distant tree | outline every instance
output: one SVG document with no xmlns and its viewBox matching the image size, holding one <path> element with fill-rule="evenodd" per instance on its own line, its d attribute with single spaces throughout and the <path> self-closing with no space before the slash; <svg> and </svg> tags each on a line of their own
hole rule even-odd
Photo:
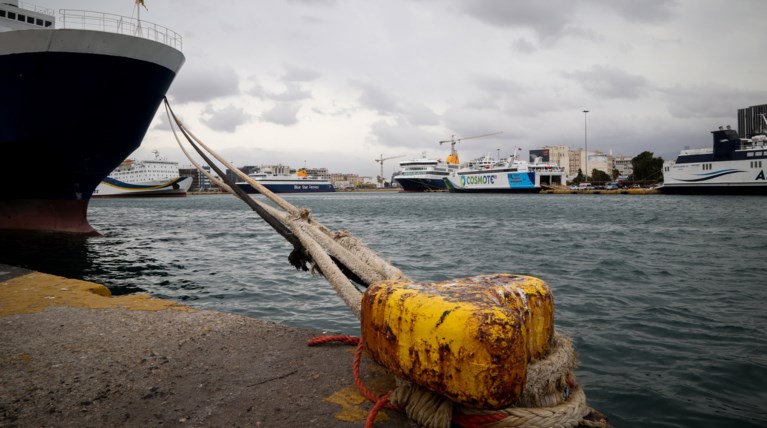
<svg viewBox="0 0 767 428">
<path fill-rule="evenodd" d="M 612 179 L 614 181 L 616 181 L 620 175 L 620 171 L 619 170 L 614 168 L 612 171 L 612 175 L 611 173 Z"/>
<path fill-rule="evenodd" d="M 579 167 L 577 174 L 577 175 L 572 181 L 573 184 L 579 184 L 582 182 L 586 181 L 586 179 L 583 175 L 582 171 Z"/>
<path fill-rule="evenodd" d="M 663 159 L 660 157 L 654 157 L 653 153 L 648 151 L 644 151 L 632 159 L 633 174 L 631 178 L 635 181 L 654 180 L 662 180 L 662 175 Z"/>
<path fill-rule="evenodd" d="M 592 172 L 591 176 L 591 180 L 594 182 L 603 182 L 601 183 L 607 182 L 611 180 L 609 175 L 605 172 L 601 170 L 595 169 L 593 169 Z"/>
</svg>

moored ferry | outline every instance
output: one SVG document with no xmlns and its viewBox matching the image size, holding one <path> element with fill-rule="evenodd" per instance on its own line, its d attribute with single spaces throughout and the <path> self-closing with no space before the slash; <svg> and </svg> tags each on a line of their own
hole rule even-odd
<svg viewBox="0 0 767 428">
<path fill-rule="evenodd" d="M 25 229 L 97 234 L 87 221 L 88 202 L 99 183 L 140 145 L 159 105 L 184 61 L 181 51 L 181 37 L 167 28 L 135 18 L 80 10 L 59 10 L 58 17 L 54 11 L 10 0 L 3 0 L 0 6 L 0 151 L 5 161 L 0 171 L 0 182 L 9 183 L 24 180 L 24 186 L 6 186 L 0 194 L 0 229 Z M 44 173 L 29 174 L 30 161 Z"/>
<path fill-rule="evenodd" d="M 160 158 L 159 153 L 155 150 L 155 160 L 142 160 L 126 159 L 99 184 L 94 192 L 93 197 L 185 197 L 193 181 L 192 177 L 180 177 L 179 173 L 178 162 L 168 160 Z"/>
<path fill-rule="evenodd" d="M 249 174 L 247 175 L 274 193 L 303 193 L 326 192 L 334 192 L 335 188 L 329 179 L 316 176 L 309 175 L 305 169 L 301 169 L 292 174 L 275 174 L 269 168 L 264 170 Z M 254 194 L 259 192 L 246 182 L 241 182 L 235 184 L 247 193 Z"/>
<path fill-rule="evenodd" d="M 439 159 L 429 159 L 424 156 L 420 158 L 400 162 L 401 171 L 392 178 L 407 192 L 445 191 L 446 187 L 444 180 L 450 172 L 459 168 L 459 164 L 448 162 L 444 162 Z"/>
<path fill-rule="evenodd" d="M 545 186 L 565 186 L 565 171 L 555 163 L 543 162 L 538 157 L 532 162 L 519 160 L 516 155 L 503 159 L 497 159 L 487 155 L 469 162 L 464 167 L 450 173 L 445 180 L 449 192 L 468 193 L 537 193 Z"/>
<path fill-rule="evenodd" d="M 754 135 L 750 138 L 740 138 L 736 131 L 727 126 L 712 131 L 713 143 L 711 148 L 689 149 L 682 150 L 676 160 L 664 162 L 663 171 L 664 184 L 658 189 L 663 193 L 674 194 L 728 194 L 751 195 L 767 195 L 767 177 L 764 172 L 767 165 L 767 136 L 763 134 Z M 767 118 L 761 114 L 763 122 L 767 128 Z"/>
</svg>

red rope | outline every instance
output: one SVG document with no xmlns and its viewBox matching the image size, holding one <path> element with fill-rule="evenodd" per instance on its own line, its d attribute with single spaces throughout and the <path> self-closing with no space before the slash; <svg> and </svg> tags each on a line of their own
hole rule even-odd
<svg viewBox="0 0 767 428">
<path fill-rule="evenodd" d="M 500 412 L 492 414 L 476 415 L 471 415 L 456 413 L 453 416 L 453 422 L 457 424 L 458 426 L 466 428 L 481 428 L 504 419 L 505 415 Z"/>
<path fill-rule="evenodd" d="M 308 346 L 316 346 L 328 343 L 339 342 L 351 345 L 356 345 L 360 343 L 361 339 L 357 337 L 353 336 L 343 335 L 338 336 L 319 336 L 307 341 Z"/>
<path fill-rule="evenodd" d="M 382 397 L 379 397 L 365 386 L 362 380 L 360 372 L 361 359 L 363 351 L 363 344 L 361 338 L 353 336 L 319 336 L 311 339 L 307 342 L 309 346 L 316 346 L 328 343 L 339 342 L 357 346 L 354 357 L 353 366 L 353 372 L 355 384 L 364 397 L 375 404 L 370 412 L 366 423 L 366 427 L 372 427 L 376 416 L 381 408 L 385 408 L 404 413 L 404 409 L 388 401 L 388 397 L 393 393 L 390 391 Z"/>
<path fill-rule="evenodd" d="M 389 404 L 388 398 L 391 396 L 393 392 L 389 391 L 377 401 L 369 413 L 366 421 L 365 428 L 371 428 L 374 426 L 375 420 L 380 409 L 385 407 Z"/>
</svg>

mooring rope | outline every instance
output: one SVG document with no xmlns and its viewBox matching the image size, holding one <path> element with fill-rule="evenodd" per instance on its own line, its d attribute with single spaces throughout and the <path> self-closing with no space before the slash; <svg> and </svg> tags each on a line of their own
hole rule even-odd
<svg viewBox="0 0 767 428">
<path fill-rule="evenodd" d="M 361 315 L 361 291 L 351 282 L 350 278 L 365 286 L 384 280 L 410 281 L 405 275 L 348 232 L 333 232 L 312 218 L 310 210 L 297 208 L 245 174 L 211 149 L 189 131 L 175 114 L 165 98 L 165 108 L 176 141 L 194 166 L 215 184 L 244 201 L 281 235 L 293 245 L 294 249 L 289 258 L 294 266 L 306 269 L 306 263 L 318 269 L 357 318 Z M 456 405 L 446 398 L 410 382 L 397 378 L 397 388 L 379 397 L 365 387 L 361 379 L 360 366 L 363 344 L 361 339 L 350 336 L 318 338 L 309 342 L 310 346 L 337 341 L 357 345 L 353 367 L 355 382 L 363 395 L 375 404 L 368 417 L 365 427 L 371 427 L 379 410 L 386 408 L 406 413 L 410 419 L 425 427 L 450 427 L 452 423 L 465 427 L 516 427 L 520 426 L 555 427 L 576 427 L 591 410 L 586 404 L 585 394 L 575 382 L 574 370 L 577 365 L 577 357 L 570 339 L 555 332 L 550 352 L 542 359 L 528 364 L 527 377 L 521 397 L 512 407 L 499 410 L 482 410 L 466 408 Z M 277 207 L 256 200 L 243 191 L 209 158 L 209 154 L 274 203 Z M 183 146 L 176 132 L 174 124 L 194 149 L 222 179 L 218 179 L 196 162 Z"/>
<path fill-rule="evenodd" d="M 402 272 L 387 263 L 360 241 L 346 232 L 333 232 L 312 218 L 310 210 L 297 208 L 245 174 L 209 147 L 186 128 L 165 99 L 165 107 L 176 142 L 183 148 L 175 128 L 176 126 L 187 141 L 218 175 L 223 178 L 223 188 L 243 200 L 294 246 L 297 252 L 308 256 L 308 262 L 316 266 L 356 317 L 360 319 L 361 303 L 361 293 L 351 282 L 348 275 L 366 286 L 378 281 L 389 279 L 403 280 L 407 278 Z M 206 155 L 210 155 L 278 206 L 277 208 L 261 203 L 248 195 L 234 183 L 229 180 L 220 168 Z M 194 161 L 187 151 L 183 150 L 185 154 L 199 170 L 206 172 L 198 163 Z M 303 265 L 305 259 L 300 256 L 297 264 Z M 206 177 L 213 178 L 211 174 L 207 172 Z M 220 183 L 221 179 L 213 182 Z"/>
<path fill-rule="evenodd" d="M 384 408 L 404 413 L 421 427 L 438 428 L 449 428 L 453 424 L 467 428 L 494 427 L 500 428 L 507 427 L 571 428 L 581 425 L 606 426 L 602 424 L 585 423 L 583 418 L 593 410 L 587 405 L 585 393 L 575 381 L 573 370 L 577 364 L 577 357 L 570 338 L 555 332 L 551 351 L 542 359 L 530 364 L 522 398 L 509 407 L 498 410 L 475 409 L 458 406 L 445 397 L 410 382 L 397 378 L 397 387 L 379 397 L 364 385 L 360 371 L 363 344 L 362 339 L 352 336 L 320 336 L 307 341 L 308 346 L 316 346 L 336 342 L 356 346 L 352 369 L 355 383 L 361 394 L 376 405 L 369 412 L 366 427 L 371 426 L 377 413 Z M 553 389 L 549 389 L 550 385 L 558 385 Z M 541 390 L 533 389 L 545 385 Z"/>
</svg>

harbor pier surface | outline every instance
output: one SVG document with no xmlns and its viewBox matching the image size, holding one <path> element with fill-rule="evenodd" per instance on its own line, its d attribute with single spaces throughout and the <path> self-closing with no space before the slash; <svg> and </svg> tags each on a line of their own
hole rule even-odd
<svg viewBox="0 0 767 428">
<path fill-rule="evenodd" d="M 324 332 L 290 327 L 243 316 L 193 309 L 171 301 L 140 295 L 112 296 L 103 285 L 46 274 L 0 264 L 0 426 L 262 426 L 361 427 L 372 405 L 357 392 L 352 373 L 353 347 L 341 345 L 307 346 L 307 341 Z M 363 357 L 362 372 L 365 385 L 381 392 L 393 387 L 393 378 Z M 416 426 L 402 414 L 387 411 L 379 413 L 376 425 L 390 427 Z"/>
</svg>

